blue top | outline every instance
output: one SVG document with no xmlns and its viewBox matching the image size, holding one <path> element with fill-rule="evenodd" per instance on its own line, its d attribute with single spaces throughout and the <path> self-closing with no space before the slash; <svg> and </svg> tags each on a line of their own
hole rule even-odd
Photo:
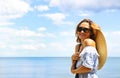
<svg viewBox="0 0 120 78">
<path fill-rule="evenodd" d="M 82 51 L 80 54 L 80 58 L 77 62 L 76 67 L 78 68 L 80 66 L 84 66 L 88 68 L 89 68 L 93 69 L 91 71 L 87 73 L 79 74 L 79 78 L 98 78 L 96 74 L 98 66 L 99 61 L 98 60 L 99 55 L 95 47 L 90 46 L 86 46 Z"/>
</svg>

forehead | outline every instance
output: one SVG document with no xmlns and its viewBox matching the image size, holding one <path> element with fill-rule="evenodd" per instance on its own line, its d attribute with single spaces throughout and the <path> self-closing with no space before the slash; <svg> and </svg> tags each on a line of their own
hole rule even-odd
<svg viewBox="0 0 120 78">
<path fill-rule="evenodd" d="M 90 28 L 89 23 L 87 22 L 83 22 L 78 26 L 81 27 Z"/>
</svg>

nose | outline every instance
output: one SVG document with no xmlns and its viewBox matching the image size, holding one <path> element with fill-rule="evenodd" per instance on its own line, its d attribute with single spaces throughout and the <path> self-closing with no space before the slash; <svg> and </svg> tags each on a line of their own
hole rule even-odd
<svg viewBox="0 0 120 78">
<path fill-rule="evenodd" d="M 84 33 L 83 29 L 82 31 L 81 29 L 81 33 Z"/>
</svg>

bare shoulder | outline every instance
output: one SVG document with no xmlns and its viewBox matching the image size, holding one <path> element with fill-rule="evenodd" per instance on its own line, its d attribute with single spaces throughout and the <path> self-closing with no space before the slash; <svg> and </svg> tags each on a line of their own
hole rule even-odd
<svg viewBox="0 0 120 78">
<path fill-rule="evenodd" d="M 91 46 L 96 47 L 96 44 L 94 40 L 90 39 L 86 39 L 84 40 L 85 46 Z"/>
</svg>

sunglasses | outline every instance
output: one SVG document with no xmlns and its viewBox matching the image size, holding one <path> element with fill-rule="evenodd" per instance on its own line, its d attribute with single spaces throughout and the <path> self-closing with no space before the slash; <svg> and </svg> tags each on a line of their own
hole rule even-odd
<svg viewBox="0 0 120 78">
<path fill-rule="evenodd" d="M 77 30 L 78 31 L 80 32 L 83 31 L 86 33 L 90 32 L 91 30 L 91 29 L 83 27 L 78 27 Z"/>
</svg>

